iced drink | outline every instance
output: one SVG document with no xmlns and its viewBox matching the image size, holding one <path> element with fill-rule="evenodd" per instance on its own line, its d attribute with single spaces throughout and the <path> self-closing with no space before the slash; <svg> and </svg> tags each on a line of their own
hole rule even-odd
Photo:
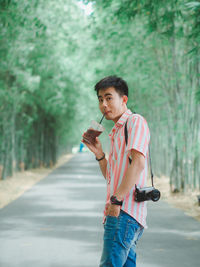
<svg viewBox="0 0 200 267">
<path fill-rule="evenodd" d="M 97 137 L 104 131 L 104 127 L 100 124 L 95 121 L 92 121 L 91 126 L 83 136 L 83 140 L 88 143 L 94 145 L 96 141 L 96 137 Z"/>
</svg>

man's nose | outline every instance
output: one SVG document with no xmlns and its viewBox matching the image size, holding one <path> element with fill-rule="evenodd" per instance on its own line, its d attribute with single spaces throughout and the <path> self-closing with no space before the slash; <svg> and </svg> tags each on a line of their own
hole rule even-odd
<svg viewBox="0 0 200 267">
<path fill-rule="evenodd" d="M 102 105 L 103 107 L 107 107 L 107 101 L 105 100 L 103 100 Z"/>
</svg>

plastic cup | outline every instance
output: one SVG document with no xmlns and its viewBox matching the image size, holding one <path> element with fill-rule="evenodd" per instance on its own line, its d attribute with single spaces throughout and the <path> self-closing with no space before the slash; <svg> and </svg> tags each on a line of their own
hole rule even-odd
<svg viewBox="0 0 200 267">
<path fill-rule="evenodd" d="M 91 124 L 90 129 L 89 127 L 87 131 L 83 136 L 83 140 L 89 144 L 90 144 L 94 145 L 96 141 L 96 137 L 98 137 L 105 129 L 102 125 L 95 121 L 91 121 Z"/>
</svg>

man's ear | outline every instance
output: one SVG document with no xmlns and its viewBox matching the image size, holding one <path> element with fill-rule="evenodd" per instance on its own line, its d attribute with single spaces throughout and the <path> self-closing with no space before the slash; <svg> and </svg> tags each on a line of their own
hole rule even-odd
<svg viewBox="0 0 200 267">
<path fill-rule="evenodd" d="M 123 103 L 127 104 L 128 98 L 126 95 L 123 95 Z"/>
</svg>

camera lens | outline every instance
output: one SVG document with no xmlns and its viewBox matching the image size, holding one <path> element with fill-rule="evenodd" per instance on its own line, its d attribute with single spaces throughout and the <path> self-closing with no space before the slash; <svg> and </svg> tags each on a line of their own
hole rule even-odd
<svg viewBox="0 0 200 267">
<path fill-rule="evenodd" d="M 151 193 L 151 197 L 152 201 L 156 202 L 157 201 L 160 199 L 160 191 L 156 189 L 154 189 Z"/>
</svg>

